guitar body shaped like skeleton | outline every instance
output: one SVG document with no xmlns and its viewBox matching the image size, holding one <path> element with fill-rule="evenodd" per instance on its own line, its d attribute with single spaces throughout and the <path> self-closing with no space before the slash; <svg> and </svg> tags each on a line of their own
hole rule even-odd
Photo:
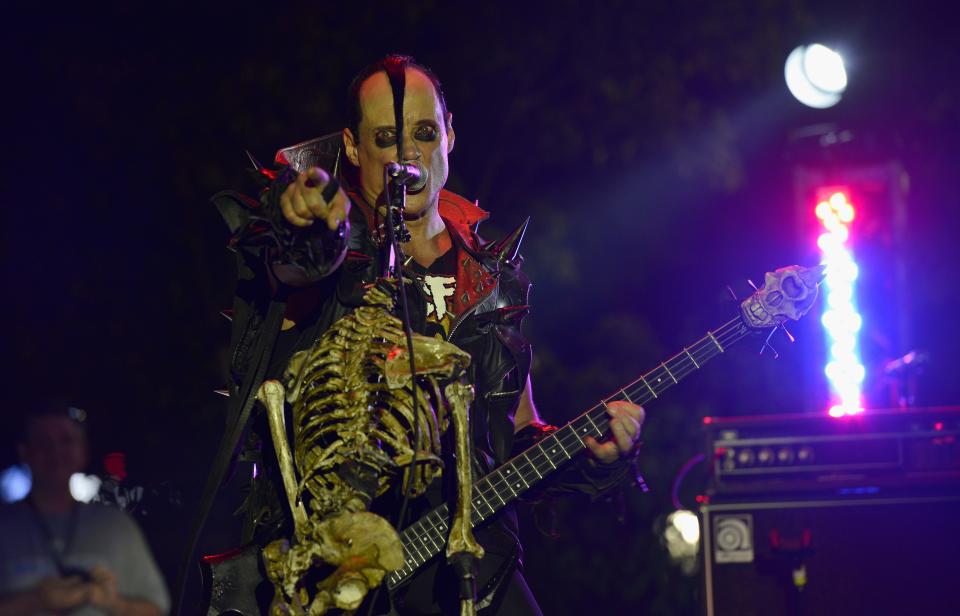
<svg viewBox="0 0 960 616">
<path fill-rule="evenodd" d="M 397 535 L 382 518 L 374 521 L 348 490 L 339 510 L 352 514 L 349 520 L 328 507 L 310 521 L 300 496 L 311 481 L 331 479 L 322 469 L 333 467 L 329 449 L 298 451 L 300 473 L 296 472 L 289 451 L 277 450 L 285 487 L 300 542 L 317 541 L 317 546 L 292 547 L 272 544 L 263 550 L 264 564 L 278 594 L 295 604 L 293 612 L 277 611 L 276 596 L 272 613 L 321 613 L 332 606 L 355 610 L 366 591 L 385 580 L 390 591 L 406 584 L 420 568 L 446 548 L 448 556 L 455 550 L 470 551 L 475 549 L 470 527 L 478 526 L 585 450 L 584 437 L 602 438 L 610 427 L 606 405 L 619 399 L 645 405 L 750 333 L 779 328 L 785 321 L 800 319 L 814 304 L 824 272 L 823 265 L 811 268 L 791 266 L 766 274 L 764 286 L 740 303 L 738 315 L 658 365 L 475 483 L 457 468 L 461 494 L 452 516 L 448 505 L 437 507 Z M 426 375 L 437 395 L 432 399 L 422 393 L 427 412 L 435 415 L 423 418 L 427 442 L 452 419 L 458 437 L 457 449 L 466 452 L 465 406 L 473 398 L 469 387 L 456 380 L 462 372 L 463 358 L 454 354 L 432 365 L 436 377 L 418 368 L 418 376 Z M 236 583 L 238 563 L 256 564 L 256 545 L 237 551 L 233 558 L 213 557 L 204 558 L 208 585 L 214 589 L 207 616 L 217 616 L 226 612 L 251 616 L 258 614 L 249 567 L 244 576 L 248 589 Z M 309 599 L 299 580 L 285 577 L 296 569 L 299 576 L 305 576 L 318 558 L 334 566 L 337 571 L 318 585 L 323 604 L 310 607 L 301 602 Z M 397 440 L 392 461 L 387 459 L 380 469 L 413 474 L 418 491 L 430 477 L 430 458 L 422 469 L 403 468 L 411 453 L 411 441 Z M 266 403 L 275 439 L 286 439 L 282 408 L 282 389 L 271 392 L 267 383 L 260 396 Z M 438 413 L 440 375 L 450 381 L 448 394 L 455 400 L 456 412 Z M 398 379 L 399 364 L 389 365 L 389 347 L 381 367 L 387 378 Z M 304 455 L 313 461 L 304 465 Z"/>
</svg>

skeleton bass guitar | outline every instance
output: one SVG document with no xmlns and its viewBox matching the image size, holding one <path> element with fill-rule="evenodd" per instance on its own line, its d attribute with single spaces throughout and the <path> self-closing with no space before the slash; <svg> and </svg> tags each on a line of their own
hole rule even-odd
<svg viewBox="0 0 960 616">
<path fill-rule="evenodd" d="M 818 285 L 824 276 L 824 266 L 809 268 L 790 266 L 766 274 L 763 286 L 741 302 L 736 316 L 656 366 L 522 453 L 474 483 L 471 501 L 471 523 L 478 526 L 523 494 L 540 483 L 584 450 L 583 437 L 602 438 L 610 425 L 606 405 L 619 399 L 646 405 L 752 332 L 773 331 L 789 320 L 797 320 L 811 308 L 817 296 Z M 232 553 L 204 559 L 205 577 L 211 597 L 207 616 L 219 616 L 226 613 L 253 616 L 260 613 L 253 593 L 261 578 L 256 571 L 260 548 L 256 546 L 250 546 Z M 386 576 L 385 583 L 390 590 L 401 587 L 445 549 L 451 516 L 448 505 L 441 505 L 400 532 L 403 554 L 403 565 Z"/>
</svg>

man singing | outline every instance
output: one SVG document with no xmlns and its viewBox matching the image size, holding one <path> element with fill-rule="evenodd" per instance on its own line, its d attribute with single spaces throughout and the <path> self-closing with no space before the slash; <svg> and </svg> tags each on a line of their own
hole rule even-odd
<svg viewBox="0 0 960 616">
<path fill-rule="evenodd" d="M 355 307 L 383 270 L 384 165 L 399 163 L 414 171 L 402 218 L 409 235 L 400 244 L 410 324 L 416 333 L 445 339 L 470 355 L 468 379 L 475 392 L 469 414 L 477 478 L 494 469 L 553 430 L 541 421 L 534 405 L 529 371 L 531 350 L 519 327 L 528 309 L 529 283 L 521 271 L 518 251 L 523 229 L 498 242 L 483 241 L 474 230 L 488 214 L 466 199 L 444 190 L 455 140 L 453 120 L 436 75 L 407 56 L 391 55 L 362 70 L 350 86 L 350 122 L 342 132 L 343 169 L 291 164 L 275 171 L 261 170 L 268 183 L 257 202 L 226 192 L 214 198 L 234 232 L 232 243 L 240 256 L 240 277 L 234 311 L 232 396 L 261 364 L 263 378 L 281 378 L 294 353 L 309 347 Z M 515 512 L 508 506 L 475 532 L 485 554 L 478 567 L 476 604 L 483 614 L 540 614 L 522 575 Z M 642 408 L 622 401 L 609 405 L 610 431 L 602 442 L 586 437 L 588 452 L 546 482 L 558 491 L 581 491 L 596 496 L 621 483 L 627 474 L 644 417 Z M 354 486 L 370 508 L 401 529 L 435 506 L 449 500 L 451 464 L 447 453 L 442 472 L 422 495 L 414 495 L 404 520 L 396 519 L 406 496 L 399 480 L 387 493 L 376 493 L 363 485 L 363 475 L 347 460 L 339 464 L 337 473 L 345 485 Z M 392 609 L 399 614 L 451 613 L 457 609 L 457 581 L 441 558 L 437 559 L 391 597 Z M 279 492 L 283 482 L 268 471 L 260 479 L 272 476 L 277 495 L 255 486 L 247 508 L 249 536 L 262 544 L 289 532 L 290 512 Z M 255 416 L 247 449 L 261 452 L 260 460 L 269 467 L 270 436 L 264 420 Z M 282 302 L 283 318 L 270 320 L 269 306 Z M 259 364 L 254 358 L 258 352 L 268 358 Z M 264 336 L 274 336 L 275 342 L 263 344 Z M 251 211 L 259 222 L 250 224 Z"/>
</svg>

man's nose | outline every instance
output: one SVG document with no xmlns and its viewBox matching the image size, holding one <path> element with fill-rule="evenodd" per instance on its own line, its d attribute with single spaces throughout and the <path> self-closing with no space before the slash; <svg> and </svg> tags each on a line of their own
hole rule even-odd
<svg viewBox="0 0 960 616">
<path fill-rule="evenodd" d="M 410 136 L 405 135 L 403 144 L 402 153 L 404 161 L 411 161 L 418 160 L 421 156 L 421 154 L 417 142 Z"/>
</svg>

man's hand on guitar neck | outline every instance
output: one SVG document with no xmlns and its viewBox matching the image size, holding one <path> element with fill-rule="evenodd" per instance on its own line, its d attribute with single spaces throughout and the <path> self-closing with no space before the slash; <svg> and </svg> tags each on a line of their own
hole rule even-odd
<svg viewBox="0 0 960 616">
<path fill-rule="evenodd" d="M 610 435 L 601 442 L 589 436 L 585 437 L 584 441 L 589 451 L 596 460 L 603 464 L 610 464 L 621 458 L 630 456 L 634 453 L 640 434 L 645 415 L 644 410 L 641 406 L 624 401 L 614 401 L 607 404 L 607 411 L 610 417 Z"/>
</svg>

